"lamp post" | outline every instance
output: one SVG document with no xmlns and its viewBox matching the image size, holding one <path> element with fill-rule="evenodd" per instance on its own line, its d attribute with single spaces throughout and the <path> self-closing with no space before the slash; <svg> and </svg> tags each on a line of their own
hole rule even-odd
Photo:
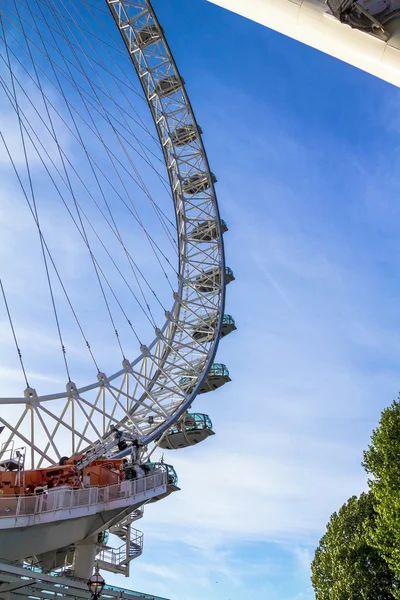
<svg viewBox="0 0 400 600">
<path fill-rule="evenodd" d="M 98 563 L 95 567 L 95 572 L 90 578 L 87 583 L 88 588 L 91 594 L 91 600 L 98 600 L 102 592 L 106 582 L 103 578 L 99 573 Z"/>
</svg>

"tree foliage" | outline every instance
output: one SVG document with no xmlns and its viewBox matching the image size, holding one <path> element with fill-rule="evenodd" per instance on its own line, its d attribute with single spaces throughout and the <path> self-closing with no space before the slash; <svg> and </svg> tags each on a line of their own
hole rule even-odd
<svg viewBox="0 0 400 600">
<path fill-rule="evenodd" d="M 332 515 L 325 534 L 320 541 L 312 565 L 312 582 L 316 595 L 316 600 L 391 600 L 395 598 L 394 591 L 397 587 L 395 576 L 377 548 L 371 546 L 369 542 L 370 533 L 375 529 L 376 514 L 372 493 L 364 493 L 359 497 L 353 496 L 341 508 L 338 512 Z"/>
<path fill-rule="evenodd" d="M 382 412 L 380 423 L 377 429 L 373 432 L 370 445 L 364 455 L 364 461 L 363 466 L 372 477 L 369 481 L 370 488 L 374 498 L 374 502 L 377 515 L 375 528 L 371 532 L 371 542 L 385 559 L 400 581 L 400 403 L 395 401 L 391 406 Z M 395 597 L 400 599 L 400 592 L 396 591 Z"/>
</svg>

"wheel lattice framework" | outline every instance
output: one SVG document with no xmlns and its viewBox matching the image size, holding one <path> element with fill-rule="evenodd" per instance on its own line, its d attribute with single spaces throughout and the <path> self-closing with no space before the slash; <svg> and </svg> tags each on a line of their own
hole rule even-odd
<svg viewBox="0 0 400 600">
<path fill-rule="evenodd" d="M 41 396 L 29 387 L 22 398 L 1 398 L 0 404 L 21 406 L 20 418 L 13 420 L 0 415 L 0 423 L 5 425 L 8 435 L 3 446 L 5 452 L 14 440 L 30 448 L 30 462 L 33 467 L 56 463 L 68 450 L 72 453 L 85 451 L 94 441 L 109 435 L 111 425 L 135 433 L 143 444 L 147 445 L 169 428 L 192 403 L 207 374 L 216 354 L 224 311 L 225 285 L 225 267 L 221 226 L 213 182 L 198 126 L 180 75 L 151 4 L 146 0 L 105 0 L 122 37 L 139 78 L 156 126 L 169 176 L 176 216 L 179 256 L 179 276 L 172 309 L 166 313 L 166 323 L 155 331 L 155 339 L 147 346 L 141 345 L 139 358 L 124 360 L 121 370 L 111 375 L 99 372 L 94 383 L 82 387 L 70 380 L 64 392 Z M 214 223 L 216 233 L 213 239 L 199 240 L 189 234 L 208 219 Z M 197 341 L 192 337 L 193 329 L 204 323 L 213 324 L 214 332 L 206 341 Z M 174 131 L 187 127 L 196 134 L 184 145 L 174 143 Z M 183 377 L 191 377 L 196 384 L 190 393 L 179 383 Z M 207 291 L 200 291 L 195 280 L 207 273 Z M 194 181 L 190 193 L 184 192 L 187 180 Z M 173 86 L 173 92 L 165 94 L 165 85 Z M 192 189 L 199 180 L 198 189 Z"/>
</svg>

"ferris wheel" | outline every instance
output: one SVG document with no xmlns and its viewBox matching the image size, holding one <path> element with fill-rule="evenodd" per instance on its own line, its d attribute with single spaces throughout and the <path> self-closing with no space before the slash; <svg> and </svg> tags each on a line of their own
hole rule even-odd
<svg viewBox="0 0 400 600">
<path fill-rule="evenodd" d="M 226 285 L 235 278 L 225 263 L 223 237 L 228 228 L 219 213 L 214 186 L 216 178 L 210 170 L 201 135 L 185 86 L 149 0 L 0 0 L 0 187 L 3 207 L 0 225 L 5 232 L 0 243 L 0 315 L 2 386 L 0 405 L 1 454 L 6 454 L 13 447 L 27 447 L 26 462 L 33 468 L 63 463 L 64 457 L 89 451 L 118 432 L 135 438 L 143 448 L 154 442 L 164 448 L 176 448 L 198 442 L 213 433 L 207 416 L 186 413 L 197 395 L 214 390 L 230 380 L 226 366 L 214 362 L 219 340 L 236 328 L 233 318 L 224 314 Z M 126 447 L 116 443 L 112 453 L 123 456 Z"/>
</svg>

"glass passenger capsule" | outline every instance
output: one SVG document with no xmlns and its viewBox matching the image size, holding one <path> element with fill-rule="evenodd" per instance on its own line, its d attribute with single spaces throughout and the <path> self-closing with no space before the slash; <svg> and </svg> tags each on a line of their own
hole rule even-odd
<svg viewBox="0 0 400 600">
<path fill-rule="evenodd" d="M 183 146 L 192 142 L 198 137 L 198 131 L 201 135 L 203 133 L 200 127 L 196 126 L 192 124 L 187 124 L 180 127 L 175 128 L 171 134 L 171 139 L 172 143 L 176 146 Z"/>
<path fill-rule="evenodd" d="M 149 24 L 144 26 L 144 27 L 135 33 L 136 42 L 139 47 L 144 47 L 153 43 L 160 39 L 160 32 L 157 26 L 154 23 L 153 25 Z"/>
<path fill-rule="evenodd" d="M 193 331 L 192 336 L 196 341 L 200 341 L 204 342 L 213 340 L 215 338 L 217 322 L 217 318 L 215 317 L 213 318 L 207 318 L 199 322 L 193 327 Z M 223 317 L 223 321 L 221 331 L 221 339 L 232 332 L 237 329 L 234 319 L 231 315 L 225 314 Z"/>
<path fill-rule="evenodd" d="M 156 94 L 161 97 L 165 97 L 174 93 L 180 88 L 181 88 L 184 82 L 182 78 L 181 80 L 177 75 L 171 75 L 159 81 L 156 85 L 154 89 Z"/>
<path fill-rule="evenodd" d="M 204 382 L 202 384 L 198 393 L 201 394 L 216 390 L 231 381 L 227 367 L 223 364 L 217 363 L 213 363 Z M 197 382 L 198 378 L 196 375 L 187 375 L 180 378 L 179 385 L 188 395 L 192 392 Z"/>
<path fill-rule="evenodd" d="M 212 423 L 208 415 L 199 413 L 188 413 L 168 430 L 168 432 L 156 440 L 160 448 L 167 449 L 179 449 L 195 445 L 203 441 L 214 434 L 212 430 Z"/>
<path fill-rule="evenodd" d="M 211 172 L 211 181 L 207 172 L 200 172 L 186 178 L 182 183 L 182 189 L 185 194 L 193 195 L 204 191 L 211 187 L 211 183 L 216 183 L 217 181 L 216 176 Z"/>
<path fill-rule="evenodd" d="M 188 237 L 193 240 L 200 241 L 210 241 L 218 237 L 218 230 L 217 221 L 211 219 L 202 222 L 190 231 Z M 225 221 L 220 220 L 221 234 L 225 233 L 228 229 Z"/>
<path fill-rule="evenodd" d="M 205 293 L 209 292 L 213 292 L 217 290 L 221 284 L 220 268 L 216 267 L 204 272 L 200 275 L 197 276 L 194 282 L 194 287 L 199 291 Z M 235 280 L 233 272 L 229 267 L 225 267 L 225 283 L 226 285 Z"/>
</svg>

